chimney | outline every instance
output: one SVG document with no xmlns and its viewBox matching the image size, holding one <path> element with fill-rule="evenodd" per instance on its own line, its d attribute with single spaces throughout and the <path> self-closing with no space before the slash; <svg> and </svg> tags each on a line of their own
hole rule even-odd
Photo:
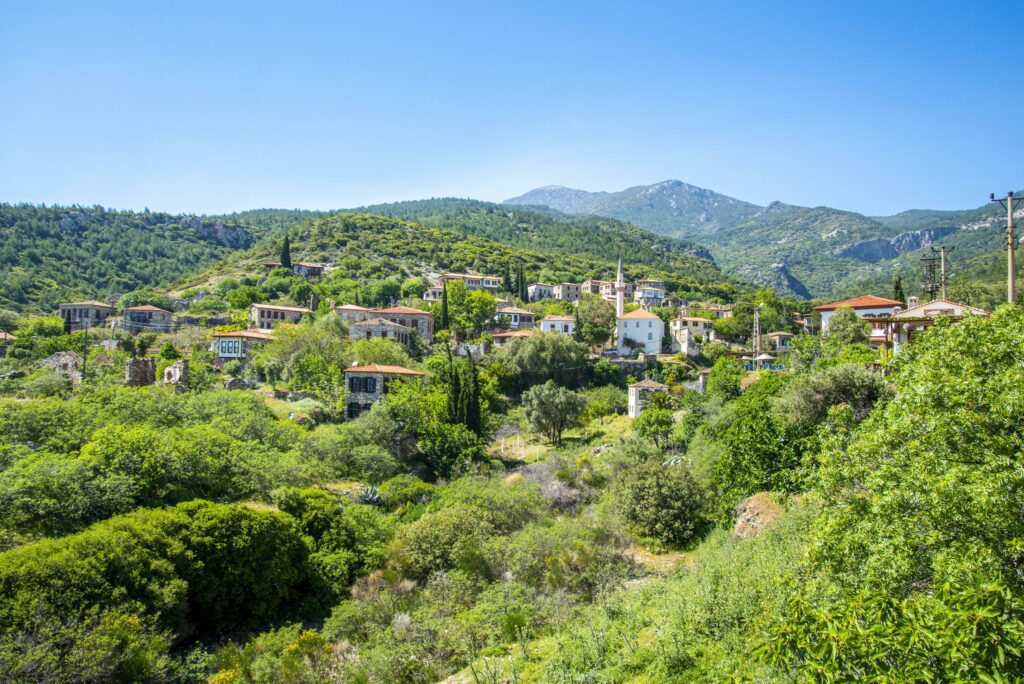
<svg viewBox="0 0 1024 684">
<path fill-rule="evenodd" d="M 917 296 L 909 296 L 907 301 L 908 309 L 918 305 L 920 301 Z"/>
</svg>

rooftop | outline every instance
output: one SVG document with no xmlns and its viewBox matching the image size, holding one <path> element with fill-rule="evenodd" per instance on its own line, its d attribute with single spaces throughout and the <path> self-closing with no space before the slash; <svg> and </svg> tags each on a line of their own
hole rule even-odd
<svg viewBox="0 0 1024 684">
<path fill-rule="evenodd" d="M 565 315 L 561 315 L 551 314 L 544 317 L 541 321 L 573 321 L 575 320 L 573 316 Z"/>
<path fill-rule="evenodd" d="M 392 314 L 421 315 L 433 316 L 431 313 L 423 310 L 405 306 L 393 306 L 393 307 L 369 309 L 371 313 Z"/>
<path fill-rule="evenodd" d="M 929 307 L 933 307 L 945 305 L 959 308 L 975 315 L 980 315 L 987 316 L 991 313 L 982 309 L 940 298 L 929 302 L 925 302 L 895 313 L 891 316 L 894 318 L 910 318 L 909 314 L 915 314 L 926 317 L 931 317 L 926 309 Z"/>
<path fill-rule="evenodd" d="M 508 306 L 497 309 L 497 314 L 513 314 L 534 316 L 534 313 L 528 310 L 512 306 Z"/>
<path fill-rule="evenodd" d="M 412 330 L 411 328 L 388 320 L 380 317 L 376 317 L 357 322 L 351 324 L 350 329 L 360 327 L 366 327 L 381 326 L 400 329 L 404 331 Z"/>
<path fill-rule="evenodd" d="M 60 306 L 85 306 L 100 307 L 114 310 L 115 307 L 111 305 L 101 302 L 94 300 L 87 300 L 84 301 L 65 303 L 60 304 Z"/>
<path fill-rule="evenodd" d="M 654 381 L 649 378 L 643 380 L 628 386 L 631 388 L 651 389 L 660 390 L 667 390 L 669 386 Z"/>
<path fill-rule="evenodd" d="M 642 309 L 638 309 L 624 314 L 618 320 L 648 319 L 661 319 L 657 315 Z"/>
<path fill-rule="evenodd" d="M 846 300 L 814 307 L 814 311 L 829 311 L 838 309 L 844 307 L 849 307 L 855 309 L 878 308 L 884 308 L 898 306 L 904 306 L 903 302 L 872 295 L 865 295 Z"/>
<path fill-rule="evenodd" d="M 376 364 L 370 364 L 365 366 L 355 366 L 345 369 L 344 373 L 378 373 L 388 375 L 424 376 L 424 373 L 399 366 Z"/>
<path fill-rule="evenodd" d="M 126 307 L 125 311 L 148 311 L 170 313 L 170 312 L 166 310 L 149 304 Z"/>
<path fill-rule="evenodd" d="M 364 311 L 370 311 L 367 308 L 352 304 L 345 304 L 333 307 L 337 310 Z"/>
<path fill-rule="evenodd" d="M 211 337 L 218 338 L 240 337 L 244 338 L 269 341 L 273 339 L 272 331 L 260 329 L 248 329 L 238 331 L 220 332 L 214 333 Z"/>
<path fill-rule="evenodd" d="M 305 307 L 294 307 L 290 306 L 276 305 L 257 303 L 250 305 L 254 308 L 259 309 L 304 313 L 311 312 L 311 310 Z"/>
</svg>

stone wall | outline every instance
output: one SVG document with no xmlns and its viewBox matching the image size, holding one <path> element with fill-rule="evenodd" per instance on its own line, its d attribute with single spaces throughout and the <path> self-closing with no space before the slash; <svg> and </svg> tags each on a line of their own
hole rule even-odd
<svg viewBox="0 0 1024 684">
<path fill-rule="evenodd" d="M 132 358 L 125 362 L 125 378 L 124 382 L 125 386 L 138 387 L 151 385 L 155 383 L 156 368 L 155 360 L 151 358 Z"/>
</svg>

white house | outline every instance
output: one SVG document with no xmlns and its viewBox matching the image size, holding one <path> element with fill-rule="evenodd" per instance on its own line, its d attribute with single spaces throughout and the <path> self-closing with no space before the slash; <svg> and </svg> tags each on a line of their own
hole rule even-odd
<svg viewBox="0 0 1024 684">
<path fill-rule="evenodd" d="M 872 345 L 879 345 L 883 343 L 885 334 L 883 323 L 871 320 L 890 316 L 896 311 L 905 307 L 903 302 L 872 295 L 864 295 L 850 299 L 815 307 L 814 311 L 821 313 L 821 332 L 827 333 L 831 317 L 841 308 L 848 307 L 853 309 L 858 317 L 866 320 L 872 324 L 871 341 Z"/>
<path fill-rule="evenodd" d="M 896 353 L 914 337 L 941 318 L 957 321 L 966 315 L 988 316 L 989 312 L 978 308 L 942 299 L 921 304 L 896 312 L 886 319 L 883 325 L 885 329 L 885 345 Z"/>
<path fill-rule="evenodd" d="M 537 282 L 535 283 L 529 284 L 527 288 L 529 300 L 535 302 L 547 298 L 552 298 L 553 294 L 554 286 L 549 284 Z"/>
<path fill-rule="evenodd" d="M 509 328 L 514 330 L 527 329 L 532 328 L 535 324 L 535 314 L 531 311 L 511 306 L 505 306 L 497 309 L 495 316 L 495 321 L 505 317 L 509 322 Z"/>
<path fill-rule="evenodd" d="M 794 336 L 794 334 L 783 331 L 776 331 L 766 335 L 767 338 L 773 342 L 775 352 L 788 352 L 790 349 L 790 342 Z"/>
<path fill-rule="evenodd" d="M 541 321 L 541 331 L 547 333 L 551 332 L 561 334 L 573 334 L 577 325 L 573 316 L 551 314 L 544 317 Z"/>
<path fill-rule="evenodd" d="M 668 391 L 668 386 L 654 381 L 648 378 L 639 382 L 629 385 L 628 390 L 628 416 L 635 419 L 641 413 L 653 394 Z"/>
<path fill-rule="evenodd" d="M 641 309 L 620 315 L 617 320 L 616 348 L 619 354 L 624 356 L 632 354 L 635 349 L 649 354 L 657 354 L 661 352 L 662 340 L 665 331 L 663 320 L 659 316 Z"/>
</svg>

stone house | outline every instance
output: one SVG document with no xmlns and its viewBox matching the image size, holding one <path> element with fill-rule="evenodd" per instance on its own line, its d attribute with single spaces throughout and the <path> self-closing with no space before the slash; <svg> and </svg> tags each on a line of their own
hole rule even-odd
<svg viewBox="0 0 1024 684">
<path fill-rule="evenodd" d="M 630 355 L 637 350 L 647 354 L 658 355 L 661 351 L 662 339 L 664 335 L 664 323 L 660 317 L 641 308 L 624 314 L 617 319 L 616 348 L 619 354 L 625 356 Z"/>
<path fill-rule="evenodd" d="M 349 337 L 353 340 L 380 338 L 381 339 L 389 339 L 405 346 L 409 345 L 411 335 L 415 333 L 411 328 L 379 317 L 378 317 L 352 323 L 349 327 Z"/>
<path fill-rule="evenodd" d="M 576 327 L 576 322 L 573 316 L 551 314 L 544 317 L 541 321 L 541 331 L 545 333 L 573 334 Z"/>
<path fill-rule="evenodd" d="M 434 320 L 433 315 L 429 312 L 406 306 L 394 306 L 384 308 L 368 309 L 369 314 L 409 328 L 422 339 L 429 342 L 433 339 L 433 332 Z"/>
<path fill-rule="evenodd" d="M 272 331 L 256 329 L 248 329 L 248 330 L 214 333 L 211 349 L 221 361 L 238 360 L 244 364 L 247 364 L 254 350 L 272 340 Z"/>
<path fill-rule="evenodd" d="M 345 369 L 346 393 L 345 399 L 346 407 L 346 418 L 353 419 L 367 411 L 388 392 L 393 382 L 400 381 L 422 381 L 423 373 L 403 367 L 377 364 L 372 364 L 365 366 L 356 366 Z"/>
<path fill-rule="evenodd" d="M 635 419 L 641 413 L 653 394 L 660 392 L 666 392 L 669 388 L 665 385 L 654 381 L 649 378 L 646 378 L 639 382 L 629 385 L 628 390 L 628 416 Z"/>
<path fill-rule="evenodd" d="M 249 319 L 252 327 L 260 329 L 270 329 L 281 323 L 298 323 L 303 315 L 312 311 L 308 308 L 254 303 L 250 306 Z"/>
<path fill-rule="evenodd" d="M 695 356 L 699 351 L 701 344 L 710 340 L 714 339 L 714 321 L 705 318 L 680 315 L 670 322 L 670 334 L 672 341 L 671 349 L 673 353 L 684 353 L 690 356 Z"/>
<path fill-rule="evenodd" d="M 59 315 L 64 321 L 68 329 L 72 331 L 81 330 L 104 325 L 107 319 L 115 313 L 115 307 L 98 301 L 91 300 L 82 302 L 64 303 L 59 305 Z"/>
<path fill-rule="evenodd" d="M 553 298 L 557 300 L 574 302 L 580 300 L 581 290 L 581 285 L 573 283 L 564 282 L 554 285 L 553 290 Z"/>
<path fill-rule="evenodd" d="M 142 332 L 148 332 L 165 333 L 173 331 L 174 327 L 172 312 L 147 304 L 125 308 L 123 327 L 130 333 L 134 334 Z"/>
<path fill-rule="evenodd" d="M 332 304 L 332 309 L 344 320 L 351 323 L 365 320 L 373 316 L 368 309 L 357 305 L 350 304 L 340 305 Z"/>
</svg>

